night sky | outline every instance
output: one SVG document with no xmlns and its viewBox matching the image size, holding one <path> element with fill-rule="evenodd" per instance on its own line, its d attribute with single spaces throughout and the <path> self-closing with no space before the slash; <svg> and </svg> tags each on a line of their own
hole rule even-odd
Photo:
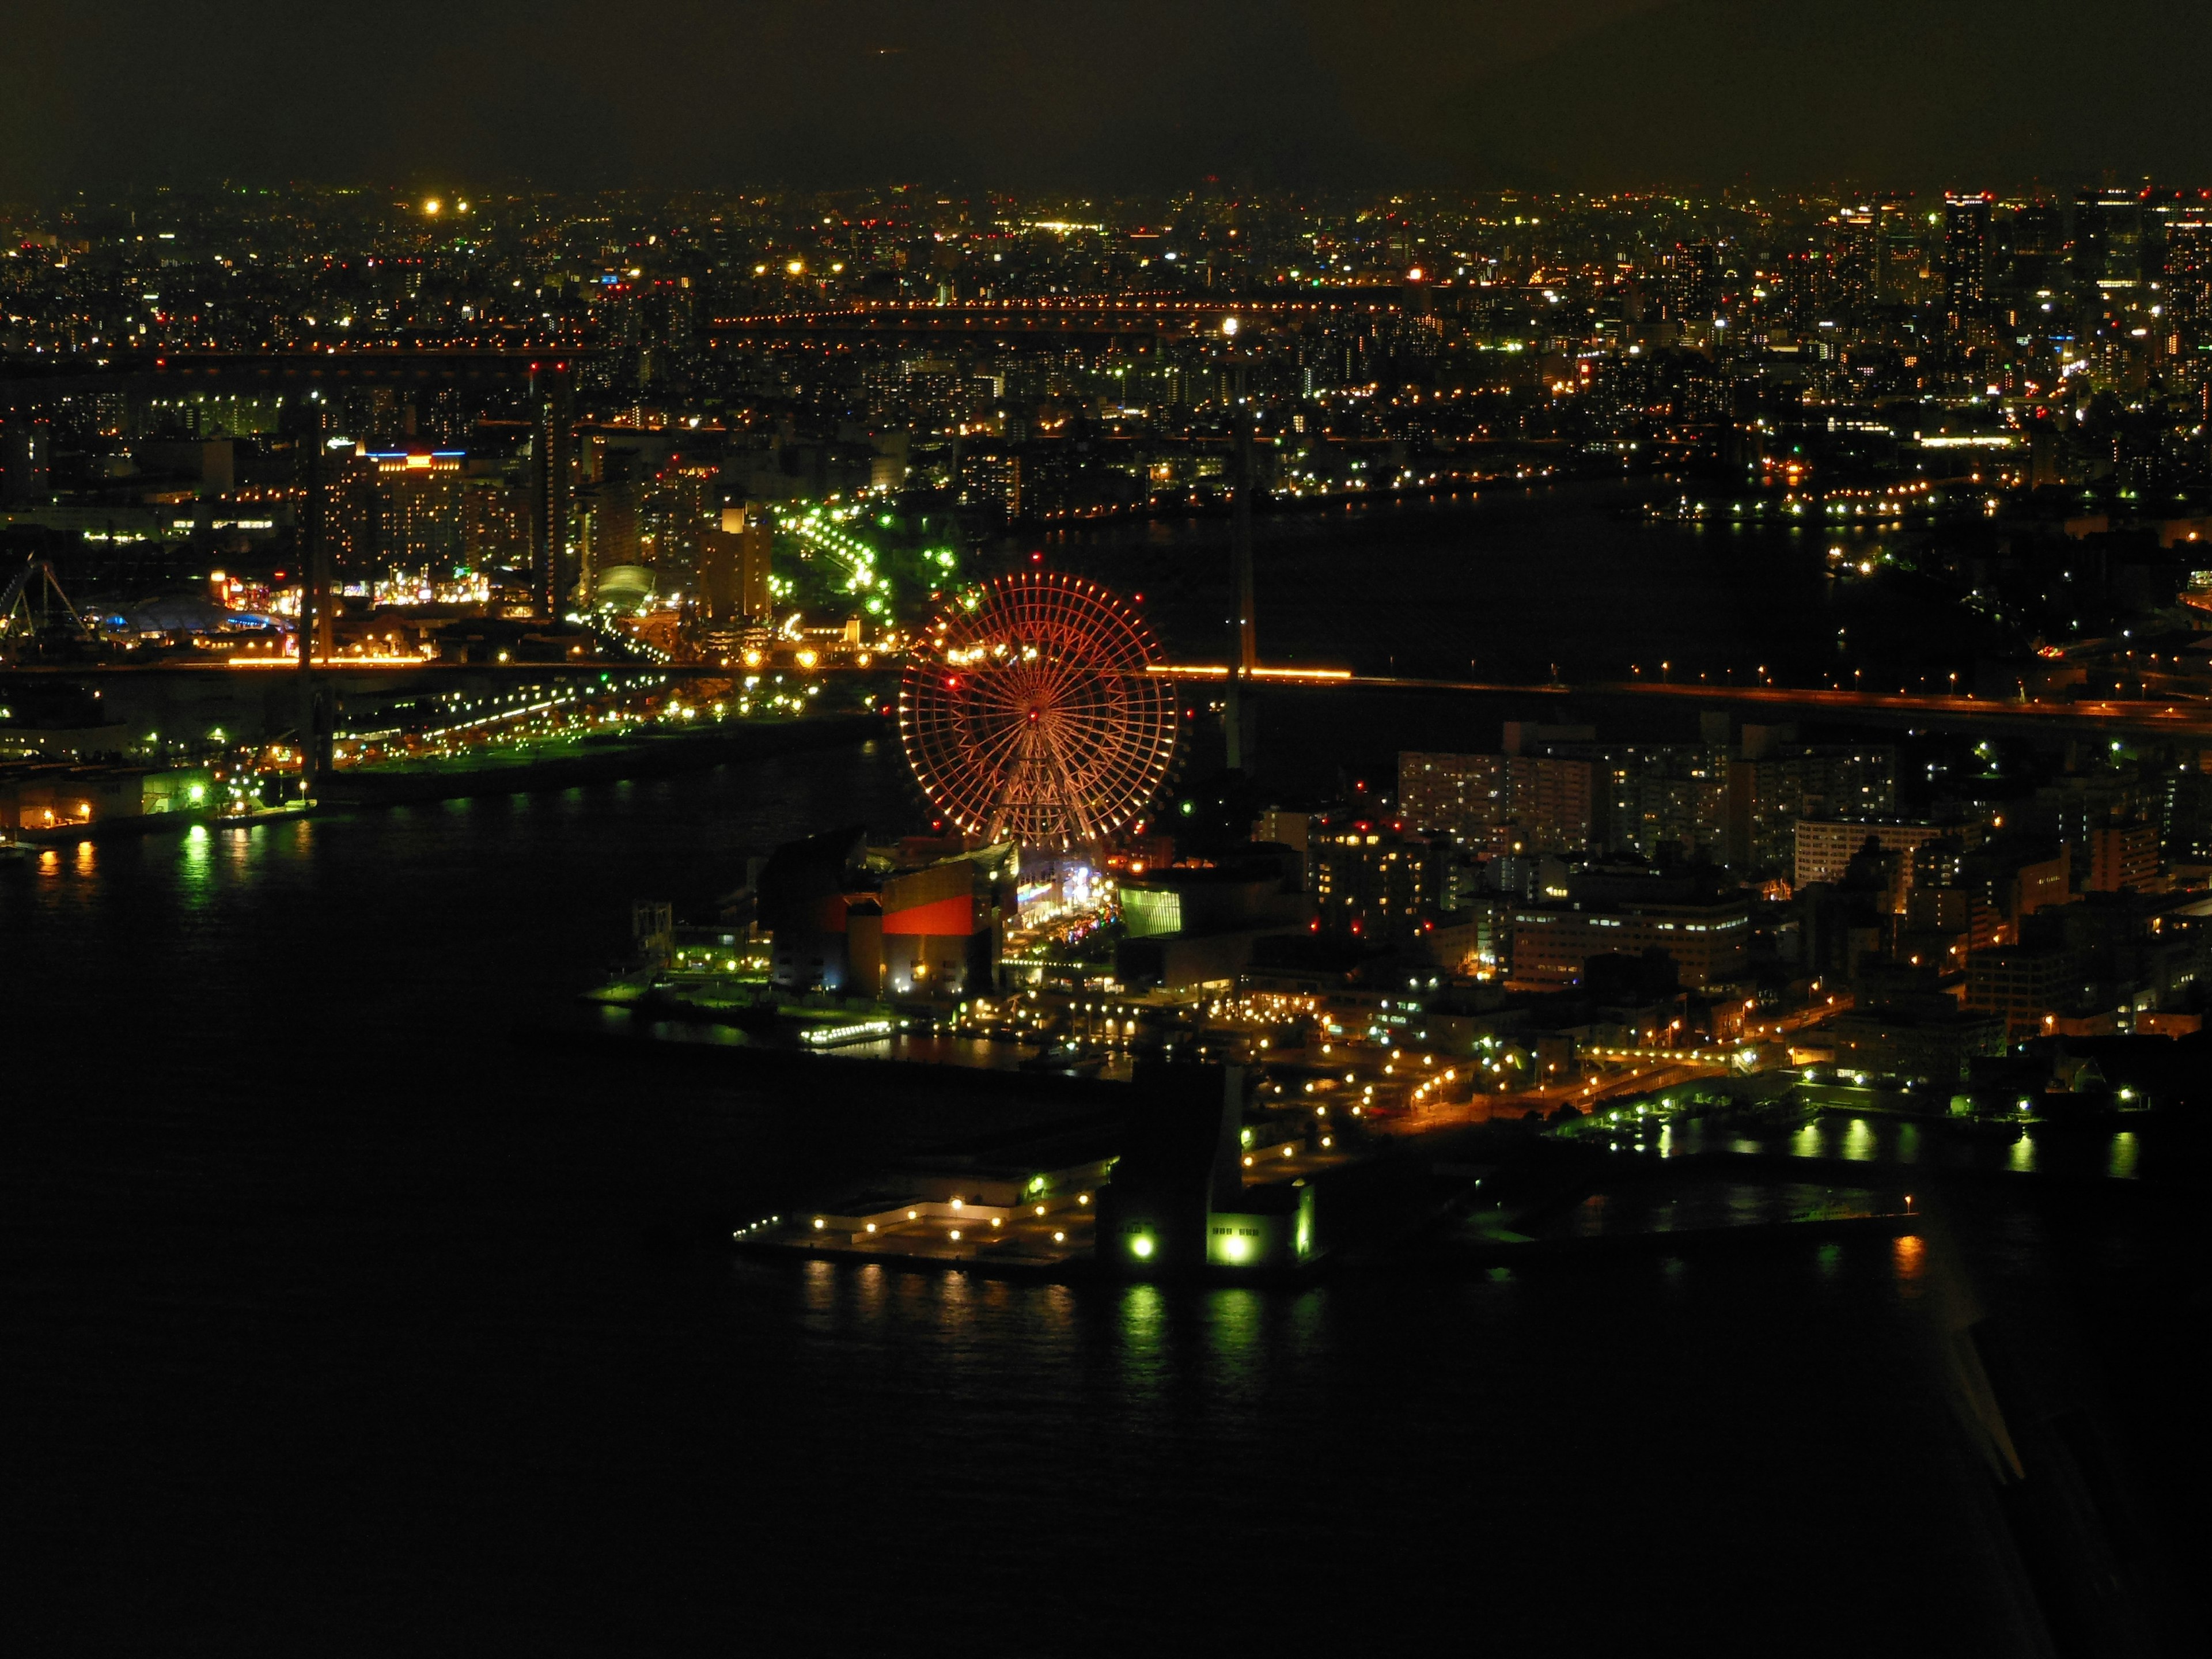
<svg viewBox="0 0 2212 1659">
<path fill-rule="evenodd" d="M 2212 9 L 2196 0 L 839 0 L 465 1 L 446 7 L 309 7 L 284 0 L 0 0 L 0 194 L 211 180 L 533 181 L 544 185 L 837 186 L 912 178 L 981 189 L 1178 190 L 1207 176 L 1256 186 L 1794 185 L 1850 181 L 1894 186 L 2212 180 L 2212 134 L 2196 68 L 2212 56 Z"/>
</svg>

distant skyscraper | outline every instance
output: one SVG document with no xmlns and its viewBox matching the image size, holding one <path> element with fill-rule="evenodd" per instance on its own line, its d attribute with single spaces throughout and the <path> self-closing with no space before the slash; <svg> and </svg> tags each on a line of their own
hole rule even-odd
<svg viewBox="0 0 2212 1659">
<path fill-rule="evenodd" d="M 1880 267 L 1879 222 L 1876 210 L 1870 205 L 1842 207 L 1838 213 L 1835 272 L 1840 295 L 1847 309 L 1855 314 L 1863 312 L 1878 300 Z"/>
<path fill-rule="evenodd" d="M 547 617 L 558 617 L 576 586 L 578 574 L 572 519 L 574 425 L 573 384 L 564 365 L 556 365 L 533 376 L 532 392 L 536 398 L 532 445 L 532 540 L 540 607 Z"/>
<path fill-rule="evenodd" d="M 1924 296 L 1921 276 L 1923 221 L 1910 201 L 1891 200 L 1879 204 L 1877 237 L 1880 253 L 1879 288 L 1882 300 L 1889 303 L 1916 304 Z"/>
<path fill-rule="evenodd" d="M 2182 316 L 2201 322 L 2212 318 L 2212 213 L 2177 214 L 2167 224 L 2165 255 L 2166 278 L 2172 303 Z"/>
<path fill-rule="evenodd" d="M 2139 193 L 2125 191 L 2108 190 L 2081 194 L 2075 206 L 2075 264 L 2076 276 L 2106 289 L 2131 287 L 2144 280 L 2144 205 Z"/>
<path fill-rule="evenodd" d="M 2057 277 L 2065 251 L 2063 216 L 2056 204 L 2031 201 L 2014 209 L 2009 224 L 2009 279 L 2014 287 L 2030 291 L 2051 287 Z"/>
<path fill-rule="evenodd" d="M 1984 192 L 1970 195 L 1948 194 L 1945 203 L 1942 271 L 1946 331 L 1955 342 L 1967 341 L 1984 311 L 1987 296 L 1989 236 L 1992 197 Z"/>
<path fill-rule="evenodd" d="M 1709 320 L 1717 301 L 1717 255 L 1714 246 L 1709 242 L 1703 242 L 1677 246 L 1674 257 L 1674 284 L 1680 318 L 1685 320 Z"/>
</svg>

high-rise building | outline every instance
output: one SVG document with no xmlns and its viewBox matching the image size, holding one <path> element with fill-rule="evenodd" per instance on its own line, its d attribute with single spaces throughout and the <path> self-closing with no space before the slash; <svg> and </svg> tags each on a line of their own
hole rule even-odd
<svg viewBox="0 0 2212 1659">
<path fill-rule="evenodd" d="M 461 477 L 461 455 L 453 452 L 405 451 L 372 453 L 368 459 L 373 463 L 373 574 L 379 578 L 402 570 L 449 577 L 453 566 L 465 562 L 466 542 Z"/>
<path fill-rule="evenodd" d="M 720 528 L 708 533 L 702 539 L 697 574 L 700 601 L 709 625 L 726 626 L 743 621 L 765 625 L 771 618 L 770 551 L 773 536 L 767 514 L 760 509 L 733 507 L 722 508 Z"/>
<path fill-rule="evenodd" d="M 14 503 L 27 503 L 44 497 L 49 486 L 51 439 L 49 423 L 45 419 L 18 416 L 0 423 L 0 498 Z"/>
<path fill-rule="evenodd" d="M 2166 223 L 2164 265 L 2168 301 L 2182 317 L 2199 323 L 2212 321 L 2212 214 L 2201 211 L 2177 215 Z"/>
<path fill-rule="evenodd" d="M 2145 280 L 2144 203 L 2137 191 L 2108 190 L 2081 193 L 2075 204 L 2075 264 L 2076 276 L 2106 290 L 2134 287 Z"/>
<path fill-rule="evenodd" d="M 1717 300 L 1717 255 L 1714 246 L 1707 241 L 1676 246 L 1671 260 L 1678 319 L 1694 321 L 1709 320 Z"/>
<path fill-rule="evenodd" d="M 1729 820 L 1729 754 L 1724 745 L 1664 744 L 1626 746 L 1607 750 L 1605 773 L 1599 785 L 1605 827 L 1599 838 L 1614 852 L 1632 851 L 1644 859 L 1654 859 L 1669 844 L 1687 854 L 1702 850 L 1723 857 Z"/>
<path fill-rule="evenodd" d="M 1846 311 L 1855 315 L 1862 314 L 1878 301 L 1880 260 L 1878 211 L 1870 204 L 1843 207 L 1838 212 L 1834 270 L 1839 295 Z"/>
<path fill-rule="evenodd" d="M 526 568 L 530 560 L 530 493 L 524 483 L 498 465 L 472 461 L 465 465 L 460 489 L 464 561 L 474 570 Z"/>
<path fill-rule="evenodd" d="M 2090 832 L 2088 891 L 2112 893 L 2148 890 L 2157 884 L 2160 861 L 2158 827 L 2151 823 L 2131 823 L 2099 827 Z"/>
<path fill-rule="evenodd" d="M 2015 206 L 2008 224 L 2008 280 L 2014 288 L 2030 293 L 2055 286 L 2061 273 L 2066 249 L 2063 215 L 2056 203 L 2033 200 Z"/>
<path fill-rule="evenodd" d="M 1972 195 L 1947 194 L 1944 212 L 1942 272 L 1946 330 L 1955 343 L 1966 342 L 1981 319 L 1987 297 L 1990 213 L 1993 198 L 1987 191 Z"/>
<path fill-rule="evenodd" d="M 1439 908 L 1446 847 L 1422 836 L 1365 823 L 1356 823 L 1323 836 L 1315 851 L 1315 893 L 1321 931 L 1332 936 L 1378 945 L 1412 940 Z"/>
<path fill-rule="evenodd" d="M 1802 817 L 1795 822 L 1794 886 L 1802 887 L 1816 883 L 1839 883 L 1854 858 L 1871 838 L 1881 852 L 1903 857 L 1901 889 L 1910 890 L 1913 854 L 1923 844 L 1948 836 L 1957 838 L 1969 847 L 1978 844 L 1982 836 L 1978 826 L 1916 823 L 1857 819 L 1826 820 Z"/>
<path fill-rule="evenodd" d="M 544 616 L 557 617 L 574 593 L 580 573 L 573 524 L 574 430 L 573 386 L 564 364 L 554 364 L 533 374 L 534 421 L 532 437 L 532 543 L 538 603 Z"/>
<path fill-rule="evenodd" d="M 1795 826 L 1798 818 L 1852 816 L 1887 817 L 1895 807 L 1897 755 L 1887 745 L 1771 744 L 1762 740 L 1771 728 L 1746 727 L 1745 757 L 1729 764 L 1728 862 L 1744 867 L 1790 867 L 1795 860 Z"/>
<path fill-rule="evenodd" d="M 1923 296 L 1923 224 L 1911 201 L 1893 200 L 1881 203 L 1878 209 L 1878 242 L 1881 260 L 1879 281 L 1880 297 L 1888 304 L 1917 304 Z"/>
<path fill-rule="evenodd" d="M 1487 843 L 1490 831 L 1509 823 L 1518 825 L 1527 850 L 1536 853 L 1581 853 L 1591 837 L 1593 764 L 1589 759 L 1515 755 L 1474 755 L 1407 751 L 1400 756 L 1399 806 L 1402 819 L 1416 828 L 1449 834 L 1464 842 Z"/>
</svg>

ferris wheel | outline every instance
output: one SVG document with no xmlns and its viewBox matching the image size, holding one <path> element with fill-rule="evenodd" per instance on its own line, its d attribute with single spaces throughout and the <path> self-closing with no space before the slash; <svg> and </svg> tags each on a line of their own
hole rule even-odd
<svg viewBox="0 0 2212 1659">
<path fill-rule="evenodd" d="M 906 757 L 925 795 L 960 831 L 1030 847 L 1063 849 L 1097 843 L 1124 829 L 1145 810 L 1168 777 L 1178 739 L 1174 683 L 1152 670 L 1158 655 L 1150 635 L 1116 594 L 1081 579 L 1037 572 L 994 580 L 950 606 L 918 647 L 901 688 L 898 725 Z"/>
</svg>

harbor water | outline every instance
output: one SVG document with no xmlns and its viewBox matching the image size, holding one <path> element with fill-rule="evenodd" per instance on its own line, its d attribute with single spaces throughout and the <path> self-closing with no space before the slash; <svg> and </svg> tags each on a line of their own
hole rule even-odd
<svg viewBox="0 0 2212 1659">
<path fill-rule="evenodd" d="M 715 1646 L 1001 1645 L 1072 1652 L 1194 1638 L 1285 1649 L 1441 1640 L 1529 1653 L 1603 1642 L 1739 1651 L 1835 1652 L 2018 1652 L 2019 1593 L 1948 1403 L 1943 1343 L 1968 1318 L 2011 1319 L 2124 1435 L 2152 1538 L 2179 1558 L 2208 1540 L 2192 1501 L 2209 1451 L 2184 1359 L 2205 1320 L 2206 1250 L 2181 1165 L 2149 1137 L 2080 1155 L 2111 1179 L 2054 1182 L 2012 1165 L 2020 1180 L 1925 1182 L 1926 1229 L 1712 1255 L 1635 1254 L 1451 1274 L 1352 1267 L 1298 1289 L 1060 1285 L 735 1255 L 728 1233 L 878 1159 L 1032 1120 L 1018 1096 L 896 1097 L 832 1065 L 818 1090 L 762 1089 L 738 1070 L 575 1053 L 528 1038 L 625 951 L 634 899 L 704 915 L 776 841 L 836 823 L 896 823 L 912 810 L 894 744 L 662 778 L 66 847 L 0 869 L 0 1338 L 11 1406 L 0 1472 L 15 1522 L 17 1651 L 697 1651 Z M 1695 1213 L 1788 1219 L 1820 1194 L 1738 1200 L 1700 1189 Z M 1894 1189 L 1901 1127 L 1872 1126 L 1867 1190 Z M 1860 1130 L 1821 1121 L 1822 1193 Z"/>
</svg>

